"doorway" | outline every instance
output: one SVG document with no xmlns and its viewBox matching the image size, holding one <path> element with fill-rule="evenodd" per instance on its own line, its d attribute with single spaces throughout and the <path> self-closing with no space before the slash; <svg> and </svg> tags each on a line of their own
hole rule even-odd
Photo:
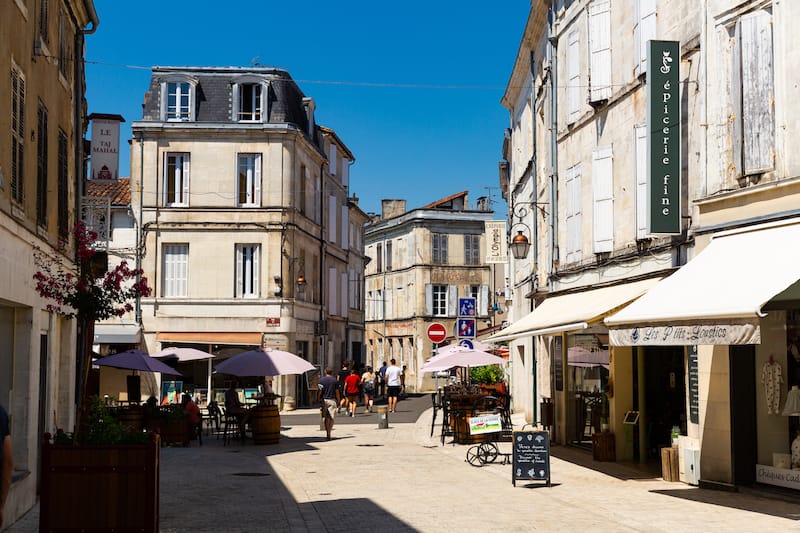
<svg viewBox="0 0 800 533">
<path fill-rule="evenodd" d="M 677 428 L 681 434 L 686 434 L 687 419 L 686 414 L 686 397 L 684 355 L 684 346 L 666 346 L 664 347 L 648 347 L 645 353 L 643 374 L 644 380 L 645 420 L 641 430 L 645 432 L 646 460 L 660 460 L 660 448 L 672 446 L 672 428 Z"/>
</svg>

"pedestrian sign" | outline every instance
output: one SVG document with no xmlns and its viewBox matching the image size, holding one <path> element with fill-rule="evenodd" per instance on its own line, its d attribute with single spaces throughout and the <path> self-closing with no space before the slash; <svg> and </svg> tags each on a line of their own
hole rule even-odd
<svg viewBox="0 0 800 533">
<path fill-rule="evenodd" d="M 459 318 L 457 321 L 457 337 L 462 338 L 474 338 L 476 335 L 476 319 L 472 318 Z"/>
<path fill-rule="evenodd" d="M 459 300 L 459 308 L 458 317 L 473 317 L 477 316 L 477 309 L 476 298 L 472 297 L 460 297 Z"/>
</svg>

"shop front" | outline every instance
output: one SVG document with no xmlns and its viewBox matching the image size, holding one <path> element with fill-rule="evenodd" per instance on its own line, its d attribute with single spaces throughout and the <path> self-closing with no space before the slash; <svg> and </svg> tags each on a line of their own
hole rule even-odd
<svg viewBox="0 0 800 533">
<path fill-rule="evenodd" d="M 754 226 L 716 234 L 697 256 L 630 305 L 605 319 L 614 353 L 638 353 L 644 365 L 661 365 L 670 358 L 677 386 L 669 402 L 681 399 L 687 422 L 679 427 L 680 480 L 707 485 L 750 485 L 760 483 L 800 490 L 800 378 L 800 263 L 800 248 L 786 244 L 800 242 L 800 224 L 795 220 Z M 677 367 L 680 359 L 683 373 Z"/>
</svg>

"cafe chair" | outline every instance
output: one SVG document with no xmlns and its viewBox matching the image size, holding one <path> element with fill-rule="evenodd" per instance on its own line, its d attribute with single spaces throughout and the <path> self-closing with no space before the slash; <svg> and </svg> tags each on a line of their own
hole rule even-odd
<svg viewBox="0 0 800 533">
<path fill-rule="evenodd" d="M 440 394 L 439 392 L 435 392 L 431 394 L 433 411 L 430 434 L 431 438 L 433 435 L 436 421 L 437 413 L 441 408 L 441 403 L 439 403 Z"/>
<path fill-rule="evenodd" d="M 222 425 L 223 445 L 226 446 L 233 439 L 239 438 L 240 429 L 239 417 L 235 414 L 224 411 L 222 418 Z"/>
<path fill-rule="evenodd" d="M 208 435 L 212 427 L 213 427 L 218 434 L 220 430 L 220 423 L 222 415 L 217 401 L 210 401 L 205 411 L 203 412 L 202 417 L 206 430 L 206 435 Z"/>
<path fill-rule="evenodd" d="M 454 420 L 452 420 L 452 413 L 450 408 L 451 404 L 450 398 L 446 394 L 442 396 L 441 406 L 442 414 L 442 421 L 440 437 L 442 446 L 443 444 L 444 446 L 446 437 L 455 437 L 454 426 Z"/>
</svg>

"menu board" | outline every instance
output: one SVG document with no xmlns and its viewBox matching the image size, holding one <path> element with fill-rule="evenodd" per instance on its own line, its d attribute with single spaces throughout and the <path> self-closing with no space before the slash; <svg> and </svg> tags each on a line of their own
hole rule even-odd
<svg viewBox="0 0 800 533">
<path fill-rule="evenodd" d="M 516 487 L 516 480 L 545 480 L 550 487 L 550 463 L 549 434 L 544 431 L 513 431 L 512 463 L 512 483 Z"/>
</svg>

